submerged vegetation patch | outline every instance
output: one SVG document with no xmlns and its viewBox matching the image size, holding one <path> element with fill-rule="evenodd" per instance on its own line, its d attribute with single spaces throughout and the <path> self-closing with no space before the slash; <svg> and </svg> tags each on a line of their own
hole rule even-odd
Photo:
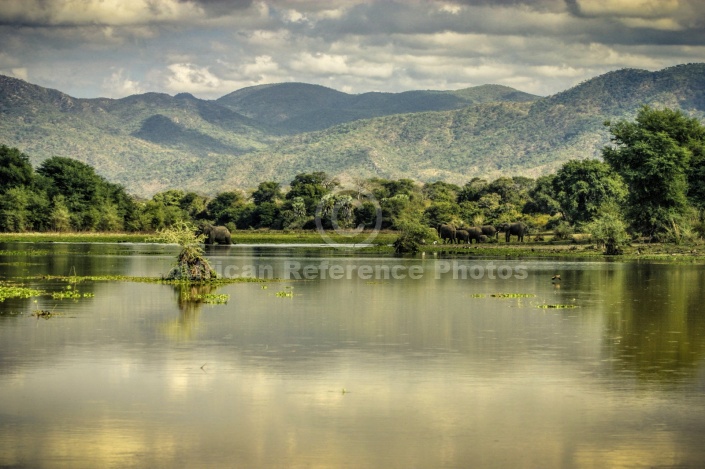
<svg viewBox="0 0 705 469">
<path fill-rule="evenodd" d="M 49 251 L 48 250 L 34 249 L 27 250 L 0 250 L 0 256 L 43 256 L 48 255 Z"/>
<path fill-rule="evenodd" d="M 41 275 L 39 276 L 25 277 L 26 280 L 36 280 L 63 281 L 75 284 L 86 281 L 91 282 L 102 282 L 117 281 L 143 283 L 165 284 L 174 285 L 210 285 L 214 286 L 225 285 L 235 283 L 259 283 L 275 281 L 277 279 L 264 279 L 247 277 L 229 278 L 220 277 L 215 279 L 201 280 L 173 279 L 168 279 L 161 277 L 148 277 L 117 275 L 81 276 L 73 276 Z"/>
<path fill-rule="evenodd" d="M 577 305 L 569 304 L 541 304 L 536 306 L 539 308 L 548 309 L 571 309 L 578 308 L 578 306 Z"/>
<path fill-rule="evenodd" d="M 195 292 L 183 292 L 180 297 L 181 301 L 186 301 L 202 303 L 211 304 L 227 304 L 231 296 L 227 294 L 199 293 Z"/>
<path fill-rule="evenodd" d="M 498 293 L 494 294 L 489 295 L 494 298 L 532 298 L 536 296 L 535 294 L 515 293 Z"/>
<path fill-rule="evenodd" d="M 53 317 L 62 316 L 63 316 L 63 314 L 47 310 L 37 310 L 33 311 L 32 316 L 39 318 L 45 319 L 49 319 Z"/>
</svg>

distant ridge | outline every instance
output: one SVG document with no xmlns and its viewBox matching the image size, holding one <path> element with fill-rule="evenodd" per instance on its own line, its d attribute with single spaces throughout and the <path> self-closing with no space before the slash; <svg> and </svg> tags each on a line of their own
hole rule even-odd
<svg viewBox="0 0 705 469">
<path fill-rule="evenodd" d="M 490 178 L 517 174 L 535 176 L 557 169 L 567 159 L 596 157 L 609 138 L 603 123 L 606 119 L 632 118 L 641 105 L 675 108 L 702 119 L 705 114 L 705 63 L 678 65 L 655 72 L 630 69 L 618 70 L 591 79 L 562 92 L 542 98 L 499 85 L 486 85 L 455 91 L 410 91 L 402 93 L 367 93 L 352 95 L 321 86 L 301 83 L 282 83 L 244 88 L 214 100 L 201 100 L 185 92 L 172 96 L 161 93 L 147 93 L 119 99 L 80 99 L 0 74 L 0 143 L 19 148 L 30 156 L 34 165 L 53 155 L 72 157 L 93 165 L 100 174 L 123 185 L 133 194 L 145 196 L 174 187 L 212 194 L 225 189 L 254 187 L 258 182 L 269 179 L 288 183 L 297 172 L 323 170 L 346 181 L 354 177 L 406 177 L 423 181 L 444 180 L 461 184 L 475 176 Z"/>
<path fill-rule="evenodd" d="M 483 102 L 500 101 L 522 102 L 536 100 L 537 96 L 499 85 L 486 85 L 455 91 L 411 91 L 399 93 L 372 92 L 354 95 L 344 93 L 318 85 L 313 85 L 302 83 L 282 83 L 250 87 L 239 90 L 219 98 L 216 102 L 237 112 L 267 124 L 289 134 L 325 129 L 334 125 L 352 121 L 395 114 L 458 109 Z"/>
</svg>

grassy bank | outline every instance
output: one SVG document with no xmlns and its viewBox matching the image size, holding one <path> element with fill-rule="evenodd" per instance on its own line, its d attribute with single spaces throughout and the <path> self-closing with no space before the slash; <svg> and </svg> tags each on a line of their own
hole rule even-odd
<svg viewBox="0 0 705 469">
<path fill-rule="evenodd" d="M 123 243 L 127 242 L 138 243 L 149 242 L 149 239 L 155 236 L 153 233 L 126 233 L 104 232 L 73 232 L 67 233 L 61 232 L 28 232 L 26 233 L 0 233 L 0 242 L 22 242 L 33 243 L 48 242 L 105 243 Z"/>
<path fill-rule="evenodd" d="M 511 257 L 515 258 L 536 257 L 609 258 L 586 239 L 557 241 L 546 237 L 548 241 L 528 241 L 524 243 L 502 241 L 495 243 L 465 245 L 435 244 L 426 245 L 421 248 L 421 252 L 436 253 L 452 256 L 462 256 Z M 17 242 L 38 243 L 42 242 L 111 243 L 136 243 L 153 242 L 155 233 L 79 233 L 0 233 L 0 242 Z M 640 243 L 625 247 L 623 255 L 609 257 L 616 260 L 633 260 L 638 259 L 689 262 L 705 262 L 705 245 L 697 244 Z M 317 231 L 242 230 L 232 233 L 232 239 L 235 244 L 321 244 L 326 242 Z M 391 245 L 399 234 L 394 231 L 381 231 L 372 241 L 373 247 L 368 249 L 389 253 L 393 252 Z M 344 244 L 364 243 L 370 235 L 366 232 L 352 237 L 334 233 L 326 233 L 332 242 Z"/>
<path fill-rule="evenodd" d="M 33 243 L 48 242 L 105 243 L 145 243 L 154 242 L 155 233 L 72 232 L 68 233 L 48 232 L 40 233 L 0 233 L 0 242 L 24 242 Z M 264 230 L 244 230 L 232 232 L 232 241 L 236 244 L 320 244 L 326 242 L 317 231 L 286 231 Z M 334 232 L 326 232 L 327 237 L 334 243 L 351 244 L 366 242 L 370 236 L 369 232 L 357 234 L 338 234 Z M 393 243 L 398 235 L 395 231 L 381 231 L 370 243 L 384 245 Z"/>
</svg>

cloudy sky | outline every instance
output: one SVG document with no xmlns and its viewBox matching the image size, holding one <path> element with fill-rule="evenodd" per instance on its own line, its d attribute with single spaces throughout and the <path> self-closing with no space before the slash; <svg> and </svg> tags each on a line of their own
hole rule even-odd
<svg viewBox="0 0 705 469">
<path fill-rule="evenodd" d="M 0 0 L 0 73 L 59 90 L 76 97 L 119 97 L 149 91 L 170 93 L 189 92 L 201 98 L 215 98 L 244 87 L 260 84 L 294 81 L 319 84 L 350 93 L 373 91 L 399 92 L 414 89 L 457 89 L 489 83 L 502 84 L 540 95 L 552 94 L 608 71 L 627 67 L 654 70 L 681 63 L 705 62 L 705 4 L 704 0 L 197 0 Z"/>
</svg>

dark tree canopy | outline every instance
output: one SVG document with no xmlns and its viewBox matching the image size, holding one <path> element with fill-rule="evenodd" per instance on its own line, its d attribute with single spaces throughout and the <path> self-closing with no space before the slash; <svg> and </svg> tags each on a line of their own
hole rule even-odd
<svg viewBox="0 0 705 469">
<path fill-rule="evenodd" d="M 555 197 L 565 218 L 572 223 L 581 223 L 588 222 L 595 218 L 606 203 L 623 201 L 626 191 L 621 178 L 605 163 L 598 160 L 574 160 L 566 163 L 558 171 L 552 181 Z"/>
<path fill-rule="evenodd" d="M 29 161 L 29 157 L 21 152 L 16 148 L 10 148 L 4 145 L 0 145 L 0 192 L 4 192 L 13 187 L 26 186 L 32 182 L 33 170 Z"/>
<path fill-rule="evenodd" d="M 266 181 L 260 183 L 257 188 L 252 194 L 252 200 L 257 205 L 264 203 L 274 203 L 278 200 L 282 199 L 281 184 L 274 181 Z"/>
<path fill-rule="evenodd" d="M 627 213 L 634 229 L 644 234 L 652 235 L 677 222 L 687 211 L 690 197 L 696 204 L 702 204 L 705 192 L 702 188 L 703 160 L 703 146 L 705 142 L 705 129 L 697 119 L 688 117 L 681 112 L 668 109 L 659 110 L 644 106 L 639 112 L 635 122 L 620 121 L 609 125 L 613 145 L 603 148 L 603 157 L 622 177 L 628 186 Z"/>
</svg>

